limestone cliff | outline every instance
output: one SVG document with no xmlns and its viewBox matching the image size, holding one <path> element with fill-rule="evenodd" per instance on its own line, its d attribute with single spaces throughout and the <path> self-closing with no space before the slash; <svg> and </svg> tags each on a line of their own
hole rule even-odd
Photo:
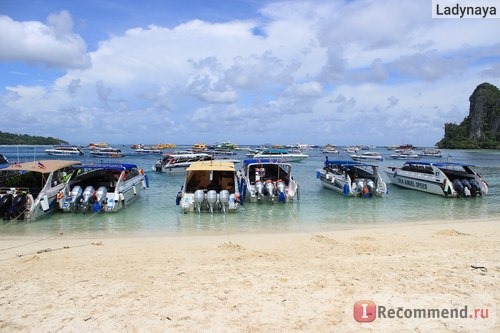
<svg viewBox="0 0 500 333">
<path fill-rule="evenodd" d="M 478 85 L 469 99 L 470 103 L 469 114 L 460 124 L 450 123 L 445 124 L 445 129 L 444 138 L 436 144 L 441 148 L 479 148 L 500 149 L 500 90 L 494 85 L 487 83 L 483 83 Z"/>
</svg>

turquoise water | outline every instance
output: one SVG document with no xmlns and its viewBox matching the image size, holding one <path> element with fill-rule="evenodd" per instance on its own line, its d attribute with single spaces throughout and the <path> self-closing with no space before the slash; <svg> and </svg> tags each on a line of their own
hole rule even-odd
<svg viewBox="0 0 500 333">
<path fill-rule="evenodd" d="M 450 222 L 468 219 L 500 218 L 500 151 L 470 150 L 444 150 L 443 154 L 456 162 L 472 163 L 489 185 L 489 195 L 482 198 L 452 199 L 399 188 L 389 183 L 389 194 L 382 198 L 349 198 L 332 191 L 324 189 L 316 178 L 316 169 L 322 167 L 325 157 L 318 149 L 305 151 L 310 157 L 302 162 L 292 163 L 292 174 L 300 186 L 300 200 L 289 204 L 275 203 L 253 204 L 247 203 L 235 214 L 183 214 L 174 201 L 185 176 L 154 173 L 151 168 L 160 155 L 139 155 L 127 146 L 119 146 L 126 155 L 122 159 L 103 160 L 86 155 L 76 160 L 99 162 L 118 161 L 136 164 L 145 170 L 149 178 L 150 188 L 142 192 L 141 198 L 125 210 L 110 214 L 73 214 L 57 212 L 47 218 L 32 222 L 0 222 L 0 233 L 6 235 L 48 235 L 60 232 L 67 234 L 103 234 L 107 235 L 177 233 L 205 233 L 307 231 L 314 231 L 351 228 L 364 225 L 385 225 L 393 223 L 407 223 L 434 220 Z M 12 161 L 17 160 L 26 161 L 56 158 L 44 153 L 45 146 L 26 147 L 0 146 L 0 152 Z M 392 152 L 382 148 L 372 149 L 379 152 L 387 159 L 379 163 L 382 171 L 384 166 L 401 166 L 405 161 L 392 160 L 389 156 Z M 328 159 L 350 159 L 346 152 L 339 155 L 330 155 Z M 238 152 L 237 159 L 245 159 L 244 152 Z M 387 177 L 383 172 L 382 177 L 387 181 Z"/>
</svg>

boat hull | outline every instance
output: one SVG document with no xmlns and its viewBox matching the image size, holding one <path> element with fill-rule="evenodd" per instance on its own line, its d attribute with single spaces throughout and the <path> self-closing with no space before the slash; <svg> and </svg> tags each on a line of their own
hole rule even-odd
<svg viewBox="0 0 500 333">
<path fill-rule="evenodd" d="M 447 197 L 456 197 L 457 195 L 456 191 L 450 186 L 446 187 L 446 180 L 438 179 L 430 174 L 428 177 L 416 177 L 412 174 L 401 171 L 396 172 L 386 171 L 387 175 L 393 184 L 405 188 L 442 196 Z"/>
</svg>

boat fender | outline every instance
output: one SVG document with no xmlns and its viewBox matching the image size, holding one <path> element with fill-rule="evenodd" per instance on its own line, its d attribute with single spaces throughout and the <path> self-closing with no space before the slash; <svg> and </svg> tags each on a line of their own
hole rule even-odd
<svg viewBox="0 0 500 333">
<path fill-rule="evenodd" d="M 286 200 L 285 194 L 282 192 L 280 192 L 279 195 L 279 201 L 285 203 L 285 198 Z"/>
<path fill-rule="evenodd" d="M 63 199 L 64 195 L 63 191 L 61 191 L 57 193 L 57 201 L 61 201 L 59 200 Z"/>
<path fill-rule="evenodd" d="M 102 208 L 100 204 L 97 202 L 94 203 L 92 208 L 95 213 L 97 213 L 102 210 L 100 209 Z"/>
<path fill-rule="evenodd" d="M 46 212 L 50 209 L 49 205 L 48 196 L 46 195 L 44 195 L 40 201 L 40 204 L 43 211 Z"/>
<path fill-rule="evenodd" d="M 350 191 L 348 182 L 347 181 L 344 185 L 343 190 L 343 194 L 347 196 L 347 194 L 348 196 Z"/>
<path fill-rule="evenodd" d="M 134 196 L 138 194 L 137 193 L 136 185 L 133 185 L 132 187 Z"/>
<path fill-rule="evenodd" d="M 330 174 L 326 173 L 325 177 L 328 181 L 329 179 L 329 175 Z"/>
<path fill-rule="evenodd" d="M 146 188 L 149 188 L 149 180 L 148 175 L 144 175 L 145 185 L 146 183 Z"/>
<path fill-rule="evenodd" d="M 316 172 L 316 179 L 319 179 L 320 177 L 320 172 L 318 169 Z"/>
</svg>

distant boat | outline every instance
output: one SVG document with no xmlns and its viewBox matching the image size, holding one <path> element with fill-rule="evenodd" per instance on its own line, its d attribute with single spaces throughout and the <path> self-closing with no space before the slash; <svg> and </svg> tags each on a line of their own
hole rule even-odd
<svg viewBox="0 0 500 333">
<path fill-rule="evenodd" d="M 354 154 L 349 156 L 355 161 L 382 161 L 384 160 L 380 153 L 376 152 L 367 151 L 360 154 Z"/>
<path fill-rule="evenodd" d="M 402 160 L 418 159 L 419 157 L 419 155 L 412 149 L 404 148 L 406 149 L 399 149 L 394 152 L 396 152 L 395 154 L 391 154 L 390 157 L 393 159 L 404 159 Z"/>
<path fill-rule="evenodd" d="M 281 161 L 290 162 L 297 162 L 309 157 L 310 156 L 300 153 L 292 153 L 285 149 L 275 148 L 270 148 L 262 151 L 258 153 L 253 156 L 254 159 L 261 159 L 259 158 L 268 159 L 277 159 Z"/>
<path fill-rule="evenodd" d="M 160 172 L 168 173 L 185 172 L 186 168 L 190 166 L 192 162 L 203 161 L 210 161 L 214 159 L 213 156 L 206 153 L 182 152 L 177 152 L 179 153 L 166 154 L 153 165 L 153 171 Z"/>
<path fill-rule="evenodd" d="M 82 150 L 81 150 L 75 146 L 71 145 L 59 145 L 61 146 L 56 146 L 52 148 L 46 149 L 45 152 L 50 155 L 61 156 L 82 155 L 84 154 Z"/>
<path fill-rule="evenodd" d="M 90 155 L 94 157 L 112 157 L 114 158 L 119 157 L 123 157 L 123 154 L 120 149 L 109 147 L 105 147 L 107 148 L 96 148 L 90 151 Z"/>
<path fill-rule="evenodd" d="M 424 157 L 429 157 L 442 158 L 443 155 L 442 154 L 440 150 L 435 148 L 426 148 L 420 153 L 418 153 L 419 156 Z"/>
</svg>

